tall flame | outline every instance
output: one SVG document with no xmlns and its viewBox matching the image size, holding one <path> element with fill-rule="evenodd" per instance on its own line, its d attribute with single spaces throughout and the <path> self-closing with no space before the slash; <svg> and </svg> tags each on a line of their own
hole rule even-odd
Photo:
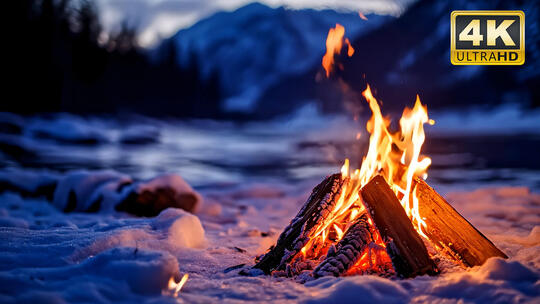
<svg viewBox="0 0 540 304">
<path fill-rule="evenodd" d="M 336 24 L 335 28 L 330 28 L 326 41 L 326 52 L 322 60 L 322 65 L 326 72 L 326 77 L 329 77 L 334 65 L 334 58 L 335 54 L 340 54 L 343 46 L 343 41 L 347 46 L 347 54 L 350 58 L 354 53 L 355 51 L 346 37 L 344 41 L 345 29 L 341 24 Z"/>
<path fill-rule="evenodd" d="M 426 106 L 422 104 L 417 95 L 413 109 L 405 108 L 399 122 L 399 130 L 392 133 L 389 129 L 391 121 L 383 116 L 379 104 L 368 85 L 366 89 L 362 94 L 368 103 L 373 114 L 367 123 L 366 128 L 370 135 L 369 140 L 368 150 L 359 168 L 351 173 L 349 159 L 346 159 L 341 169 L 342 178 L 347 180 L 342 186 L 341 193 L 333 208 L 323 222 L 318 224 L 308 237 L 307 242 L 300 251 L 301 255 L 300 259 L 318 260 L 330 250 L 332 244 L 338 242 L 344 235 L 350 225 L 366 211 L 358 191 L 379 173 L 384 177 L 400 201 L 402 206 L 413 225 L 420 235 L 426 237 L 423 231 L 427 226 L 419 211 L 418 201 L 414 181 L 415 177 L 427 177 L 427 170 L 431 163 L 431 159 L 420 154 L 425 139 L 424 124 L 434 124 L 434 121 L 429 119 Z M 378 267 L 383 269 L 392 264 L 386 251 L 386 246 L 377 230 L 372 229 L 373 240 L 349 273 L 369 271 Z M 354 50 L 347 39 L 344 39 L 345 28 L 337 23 L 335 28 L 330 28 L 326 42 L 327 51 L 322 60 L 322 64 L 328 78 L 333 67 L 335 54 L 340 54 L 344 41 L 348 45 L 348 55 L 352 56 Z M 368 216 L 369 225 L 373 226 L 372 219 Z M 356 133 L 356 139 L 360 139 L 360 133 Z"/>
<path fill-rule="evenodd" d="M 388 129 L 391 123 L 390 119 L 383 117 L 378 103 L 368 86 L 363 94 L 372 112 L 372 116 L 365 127 L 370 134 L 368 150 L 359 168 L 351 172 L 349 159 L 346 159 L 341 169 L 342 178 L 349 180 L 342 188 L 342 192 L 329 216 L 324 222 L 319 224 L 301 251 L 303 258 L 317 259 L 327 251 L 331 243 L 327 240 L 334 242 L 339 241 L 350 226 L 365 210 L 359 195 L 359 190 L 378 174 L 383 175 L 398 198 L 418 233 L 426 237 L 422 230 L 426 228 L 426 224 L 420 214 L 414 181 L 415 176 L 425 177 L 427 169 L 431 163 L 430 158 L 419 155 L 425 138 L 423 124 L 428 123 L 435 123 L 428 118 L 427 107 L 422 105 L 418 96 L 413 109 L 405 108 L 399 123 L 400 129 L 394 133 Z M 383 265 L 389 261 L 385 248 L 385 244 L 377 231 L 373 230 L 374 243 L 369 248 L 351 271 L 367 271 L 371 268 Z M 373 225 L 370 217 L 369 224 Z"/>
<path fill-rule="evenodd" d="M 367 184 L 376 174 L 382 174 L 398 197 L 403 207 L 416 229 L 421 235 L 425 236 L 422 229 L 427 226 L 419 213 L 419 208 L 413 181 L 415 176 L 427 177 L 426 172 L 431 163 L 431 158 L 419 155 L 425 139 L 424 124 L 434 124 L 434 121 L 429 119 L 426 106 L 422 105 L 418 95 L 413 109 L 405 108 L 399 122 L 400 128 L 397 132 L 393 133 L 388 130 L 390 120 L 382 116 L 381 110 L 368 85 L 366 89 L 362 94 L 366 99 L 373 114 L 366 127 L 370 135 L 368 151 L 362 162 L 359 172 L 352 174 L 351 179 L 352 183 L 359 183 L 355 187 L 360 188 Z M 344 163 L 349 163 L 348 158 Z"/>
</svg>

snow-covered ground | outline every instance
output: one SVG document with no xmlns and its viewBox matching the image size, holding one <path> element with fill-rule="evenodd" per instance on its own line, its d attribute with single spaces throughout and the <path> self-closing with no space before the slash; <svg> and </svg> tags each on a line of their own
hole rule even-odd
<svg viewBox="0 0 540 304">
<path fill-rule="evenodd" d="M 371 276 L 319 279 L 303 285 L 288 279 L 263 276 L 247 277 L 238 275 L 238 270 L 226 271 L 228 267 L 241 264 L 252 265 L 254 256 L 264 252 L 276 239 L 280 231 L 295 214 L 313 184 L 306 182 L 300 185 L 272 184 L 253 184 L 203 191 L 206 203 L 195 216 L 174 208 L 167 209 L 155 218 L 135 218 L 122 214 L 63 214 L 44 200 L 26 199 L 8 192 L 0 196 L 0 287 L 2 303 L 125 302 L 193 302 L 200 303 L 266 301 L 322 303 L 355 303 L 360 299 L 366 302 L 455 302 L 510 303 L 538 302 L 540 294 L 540 195 L 531 193 L 525 188 L 497 188 L 451 193 L 446 196 L 457 209 L 510 256 L 509 260 L 491 259 L 483 266 L 467 270 L 456 268 L 443 269 L 443 274 L 437 277 L 426 276 L 405 280 L 394 280 Z M 167 291 L 167 282 L 172 277 L 178 278 L 188 272 L 189 278 L 177 299 Z"/>
<path fill-rule="evenodd" d="M 309 108 L 295 116 L 278 121 L 243 125 L 211 122 L 171 123 L 138 118 L 136 124 L 102 119 L 84 119 L 67 115 L 39 119 L 0 115 L 0 147 L 2 151 L 0 177 L 9 179 L 15 171 L 29 190 L 41 181 L 66 176 L 65 171 L 75 169 L 113 169 L 134 179 L 151 178 L 163 173 L 181 174 L 204 198 L 195 215 L 176 209 L 167 209 L 155 218 L 140 218 L 112 211 L 96 213 L 62 213 L 44 198 L 32 198 L 8 191 L 0 193 L 0 303 L 97 303 L 120 302 L 156 303 L 279 302 L 333 303 L 383 302 L 488 303 L 538 303 L 540 298 L 540 176 L 537 165 L 507 168 L 503 165 L 481 166 L 470 142 L 465 146 L 472 154 L 433 152 L 434 167 L 427 180 L 450 201 L 453 206 L 509 256 L 509 260 L 491 259 L 484 265 L 467 270 L 443 266 L 443 273 L 437 277 L 424 276 L 406 280 L 387 279 L 374 276 L 322 278 L 302 285 L 289 279 L 264 276 L 242 277 L 232 266 L 254 264 L 254 257 L 266 251 L 302 205 L 312 188 L 326 175 L 337 171 L 345 155 L 354 158 L 362 143 L 353 143 L 357 128 L 342 117 L 318 119 Z M 178 280 L 186 272 L 190 277 L 176 299 L 167 288 L 171 276 Z M 534 143 L 538 142 L 537 135 L 529 134 Z M 514 157 L 527 160 L 524 153 Z"/>
</svg>

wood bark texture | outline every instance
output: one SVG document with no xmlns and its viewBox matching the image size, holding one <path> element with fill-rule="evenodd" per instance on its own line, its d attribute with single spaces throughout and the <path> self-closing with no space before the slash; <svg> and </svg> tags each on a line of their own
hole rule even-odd
<svg viewBox="0 0 540 304">
<path fill-rule="evenodd" d="M 507 256 L 500 250 L 487 238 L 461 215 L 440 195 L 423 180 L 418 178 L 415 180 L 416 188 L 416 193 L 419 200 L 419 213 L 427 224 L 427 227 L 424 232 L 433 244 L 444 252 L 463 264 L 465 266 L 471 267 L 483 264 L 489 257 L 500 257 L 507 258 Z"/>
<path fill-rule="evenodd" d="M 264 255 L 254 267 L 260 269 L 267 274 L 276 269 L 284 270 L 287 263 L 295 257 L 309 240 L 311 234 L 317 226 L 321 224 L 327 219 L 341 194 L 343 186 L 349 180 L 341 178 L 341 174 L 337 173 L 329 176 L 317 186 L 313 190 L 310 196 L 297 215 L 284 230 L 278 239 L 277 243 Z"/>
<path fill-rule="evenodd" d="M 382 176 L 378 175 L 367 184 L 360 190 L 361 197 L 365 206 L 368 211 L 386 246 L 386 249 L 392 261 L 396 273 L 401 277 L 407 278 L 427 274 L 433 275 L 438 273 L 438 269 L 430 257 L 424 244 L 421 238 L 416 231 L 396 196 Z"/>
</svg>

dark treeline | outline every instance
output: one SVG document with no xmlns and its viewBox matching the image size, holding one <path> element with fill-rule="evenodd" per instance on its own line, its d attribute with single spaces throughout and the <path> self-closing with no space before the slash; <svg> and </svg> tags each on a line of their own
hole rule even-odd
<svg viewBox="0 0 540 304">
<path fill-rule="evenodd" d="M 107 41 L 98 41 L 102 31 L 94 2 L 88 1 L 52 0 L 18 0 L 5 2 L 2 15 L 8 27 L 8 34 L 2 46 L 7 52 L 4 63 L 4 83 L 6 88 L 0 110 L 24 113 L 67 111 L 78 113 L 107 113 L 136 112 L 148 115 L 162 115 L 184 117 L 222 117 L 219 107 L 220 95 L 217 74 L 205 80 L 201 79 L 194 54 L 189 66 L 181 68 L 176 62 L 177 52 L 172 43 L 160 63 L 154 63 L 137 47 L 135 29 L 124 24 L 117 33 L 110 33 Z"/>
</svg>

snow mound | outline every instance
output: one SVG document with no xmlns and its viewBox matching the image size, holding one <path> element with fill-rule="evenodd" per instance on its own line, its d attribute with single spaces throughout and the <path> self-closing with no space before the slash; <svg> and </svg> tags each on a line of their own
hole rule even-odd
<svg viewBox="0 0 540 304">
<path fill-rule="evenodd" d="M 190 185 L 186 182 L 179 175 L 173 174 L 163 174 L 152 179 L 144 183 L 142 183 L 137 187 L 138 191 L 154 191 L 160 188 L 166 187 L 170 187 L 174 188 L 179 192 L 194 192 Z"/>
<path fill-rule="evenodd" d="M 113 171 L 86 171 L 82 170 L 70 171 L 63 175 L 49 172 L 45 170 L 36 171 L 11 168 L 0 171 L 0 193 L 9 191 L 32 197 L 47 197 L 56 208 L 65 212 L 103 212 L 124 211 L 141 216 L 156 216 L 163 210 L 170 207 L 180 208 L 194 213 L 202 203 L 202 196 L 194 190 L 179 175 L 173 174 L 160 175 L 147 181 L 133 181 L 129 176 Z"/>
<path fill-rule="evenodd" d="M 81 268 L 88 274 L 98 275 L 121 281 L 125 281 L 133 292 L 144 294 L 160 294 L 164 286 L 167 286 L 168 280 L 172 277 L 179 275 L 179 266 L 176 258 L 167 252 L 147 250 L 138 250 L 137 248 L 125 247 L 120 247 L 108 250 L 88 259 L 77 268 Z"/>
<path fill-rule="evenodd" d="M 427 301 L 441 301 L 445 300 L 450 301 L 461 301 L 477 303 L 518 303 L 531 301 L 531 303 L 540 296 L 540 291 L 538 287 L 540 277 L 538 273 L 533 271 L 517 261 L 505 260 L 498 258 L 491 258 L 483 265 L 468 272 L 461 272 L 453 274 L 433 282 L 431 288 L 427 290 L 428 297 L 424 296 L 417 297 L 418 300 Z"/>
<path fill-rule="evenodd" d="M 326 280 L 323 284 L 325 288 L 321 294 L 304 302 L 308 304 L 329 303 L 357 303 L 361 302 L 366 303 L 402 303 L 407 302 L 410 296 L 408 291 L 397 282 L 374 276 L 358 276 L 356 277 L 349 277 L 341 279 L 331 279 L 330 285 Z M 310 286 L 317 286 L 317 282 L 311 282 Z"/>
<path fill-rule="evenodd" d="M 204 249 L 207 243 L 204 230 L 198 217 L 179 209 L 171 208 L 165 210 L 157 217 L 153 219 L 142 219 L 129 221 L 125 221 L 129 228 L 111 226 L 100 227 L 104 230 L 102 234 L 96 234 L 92 243 L 85 247 L 79 249 L 72 255 L 71 260 L 76 261 L 80 261 L 104 251 L 119 247 L 131 247 L 139 249 L 153 250 L 160 248 L 174 250 L 184 248 Z"/>
<path fill-rule="evenodd" d="M 193 248 L 204 248 L 207 242 L 205 238 L 203 227 L 198 217 L 195 216 L 180 209 L 172 208 L 168 208 L 160 213 L 160 215 L 153 221 L 152 225 L 155 229 L 168 231 L 167 241 L 175 246 Z"/>
<path fill-rule="evenodd" d="M 121 217 L 104 214 L 63 214 L 43 200 L 25 199 L 13 193 L 0 194 L 0 281 L 0 303 L 108 303 L 122 301 L 128 303 L 142 303 L 150 300 L 164 302 L 173 300 L 166 294 L 169 278 L 180 278 L 180 268 L 185 268 L 179 261 L 180 257 L 197 260 L 206 243 L 205 233 L 198 218 L 182 210 L 168 209 L 154 219 Z"/>
<path fill-rule="evenodd" d="M 127 191 L 118 191 L 119 187 L 124 184 L 132 182 L 131 178 L 125 175 L 111 171 L 96 171 L 92 172 L 84 171 L 75 171 L 68 174 L 60 179 L 54 193 L 53 203 L 59 210 L 63 210 L 67 212 L 76 211 L 87 211 L 91 210 L 96 211 L 103 210 L 112 211 L 121 199 L 125 197 Z"/>
<path fill-rule="evenodd" d="M 155 215 L 168 207 L 177 207 L 192 212 L 196 212 L 202 203 L 202 196 L 198 193 L 180 176 L 176 174 L 162 174 L 148 181 L 136 184 L 134 193 L 137 197 L 130 196 L 123 202 L 123 206 L 118 206 L 116 210 L 132 210 L 132 206 L 137 206 L 138 210 L 133 210 L 132 214 L 138 214 L 139 210 L 144 210 L 144 216 Z M 124 207 L 125 204 L 131 204 L 126 206 Z"/>
<path fill-rule="evenodd" d="M 520 263 L 516 261 L 507 261 L 503 259 L 499 258 L 493 258 L 488 260 L 478 272 L 479 276 L 484 279 L 497 280 L 502 280 L 516 282 L 535 282 L 540 279 L 539 275 Z"/>
</svg>

